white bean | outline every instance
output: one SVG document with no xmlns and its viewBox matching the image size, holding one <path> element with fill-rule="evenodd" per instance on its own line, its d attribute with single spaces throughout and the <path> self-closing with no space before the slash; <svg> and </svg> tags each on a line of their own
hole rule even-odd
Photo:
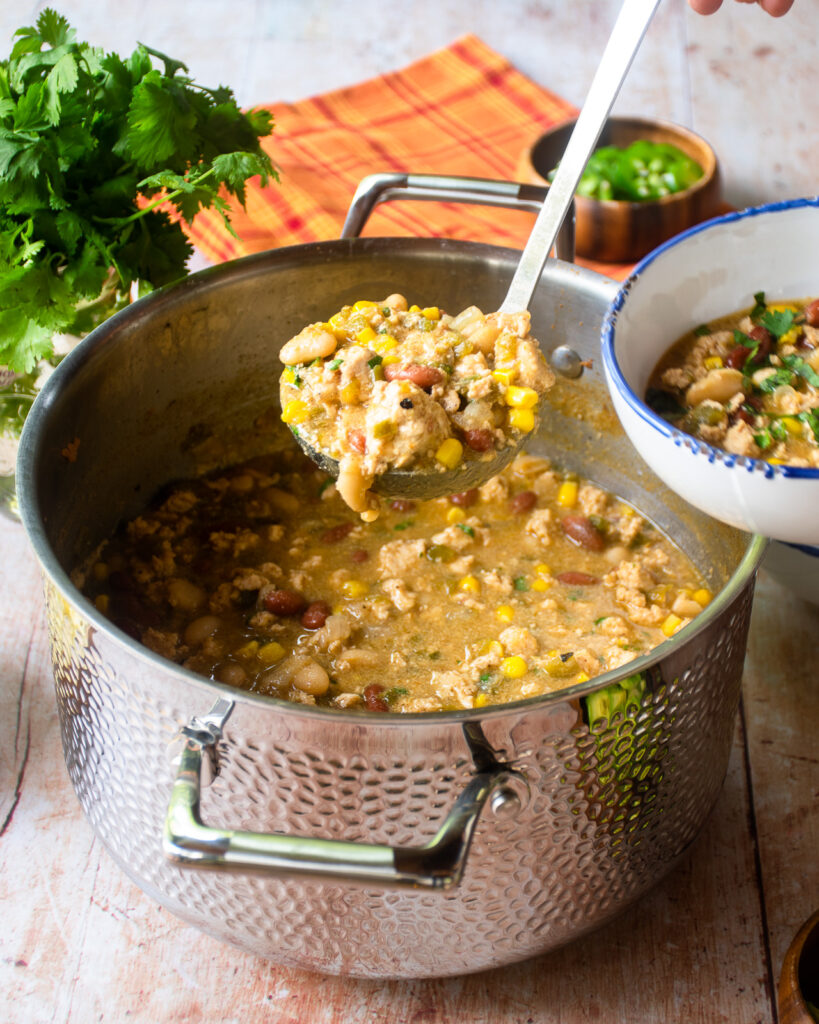
<svg viewBox="0 0 819 1024">
<path fill-rule="evenodd" d="M 187 612 L 194 612 L 204 604 L 205 598 L 205 591 L 199 586 L 187 580 L 180 578 L 174 578 L 168 581 L 167 589 L 168 599 L 171 606 Z"/>
<path fill-rule="evenodd" d="M 695 382 L 687 389 L 685 398 L 688 405 L 695 406 L 707 400 L 711 400 L 721 403 L 727 401 L 742 390 L 742 384 L 743 376 L 740 370 L 729 368 L 719 368 L 709 372 L 705 377 Z"/>
<path fill-rule="evenodd" d="M 384 300 L 383 306 L 387 307 L 392 311 L 406 311 L 408 307 L 406 298 L 401 293 L 393 293 Z"/>
<path fill-rule="evenodd" d="M 206 615 L 193 620 L 186 628 L 184 634 L 185 643 L 191 646 L 197 646 L 210 636 L 221 626 L 222 622 L 219 617 L 212 615 Z"/>
<path fill-rule="evenodd" d="M 292 684 L 303 692 L 318 696 L 327 692 L 330 684 L 329 676 L 325 669 L 317 662 L 312 659 L 305 659 L 303 664 L 296 669 L 292 679 Z"/>
<path fill-rule="evenodd" d="M 317 358 L 323 358 L 334 353 L 338 343 L 334 334 L 325 329 L 322 324 L 311 324 L 305 328 L 297 335 L 282 346 L 279 357 L 285 365 L 291 365 L 311 362 Z"/>
</svg>

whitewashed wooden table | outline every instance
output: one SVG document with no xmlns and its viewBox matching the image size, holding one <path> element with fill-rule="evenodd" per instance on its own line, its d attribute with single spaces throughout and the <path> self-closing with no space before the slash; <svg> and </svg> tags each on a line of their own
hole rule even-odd
<svg viewBox="0 0 819 1024">
<path fill-rule="evenodd" d="M 482 1024 L 652 1024 L 656 1022 L 770 1024 L 776 1020 L 775 983 L 786 947 L 799 925 L 819 904 L 819 687 L 815 667 L 819 614 L 762 574 L 758 587 L 736 736 L 726 783 L 715 812 L 683 863 L 647 898 L 608 927 L 548 957 L 502 971 L 451 980 L 377 983 L 315 976 L 271 965 L 222 945 L 180 923 L 135 888 L 115 867 L 83 818 L 62 761 L 38 570 L 20 525 L 1 522 L 0 541 L 0 1020 L 16 1024 L 107 1021 L 342 1024 L 478 1022 Z M 233 84 L 241 104 L 293 100 L 397 67 L 469 31 L 478 34 L 541 84 L 580 104 L 618 6 L 615 0 L 510 0 L 494 5 L 465 0 L 424 0 L 411 6 L 396 0 L 258 0 L 241 4 L 218 0 L 191 2 L 66 0 L 58 5 L 86 39 L 123 52 L 138 39 L 188 61 L 197 81 Z M 819 94 L 815 85 L 819 57 L 817 0 L 798 0 L 792 13 L 779 21 L 731 3 L 711 19 L 697 18 L 681 0 L 667 0 L 654 21 L 615 110 L 666 117 L 697 129 L 713 143 L 722 160 L 728 201 L 740 205 L 819 192 Z M 16 27 L 32 23 L 42 4 L 7 0 L 0 11 L 0 53 Z"/>
</svg>

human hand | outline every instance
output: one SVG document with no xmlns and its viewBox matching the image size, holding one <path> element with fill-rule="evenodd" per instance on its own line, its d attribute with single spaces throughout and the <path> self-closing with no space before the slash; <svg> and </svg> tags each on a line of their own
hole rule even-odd
<svg viewBox="0 0 819 1024">
<path fill-rule="evenodd" d="M 769 14 L 774 17 L 780 17 L 788 12 L 793 4 L 794 0 L 736 0 L 741 3 L 757 3 Z M 721 7 L 723 0 L 688 0 L 690 7 L 699 14 L 708 15 L 712 14 Z"/>
</svg>

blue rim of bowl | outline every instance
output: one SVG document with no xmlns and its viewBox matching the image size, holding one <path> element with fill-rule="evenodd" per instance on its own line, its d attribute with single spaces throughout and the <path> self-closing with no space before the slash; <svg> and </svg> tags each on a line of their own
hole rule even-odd
<svg viewBox="0 0 819 1024">
<path fill-rule="evenodd" d="M 684 448 L 692 454 L 705 456 L 710 463 L 719 462 L 729 469 L 739 466 L 749 472 L 761 472 L 768 480 L 777 476 L 819 480 L 819 468 L 800 467 L 783 464 L 773 464 L 764 460 L 728 453 L 673 427 L 637 396 L 628 384 L 619 366 L 614 350 L 614 341 L 617 317 L 631 289 L 642 272 L 667 251 L 688 238 L 720 225 L 778 211 L 810 207 L 819 209 L 819 196 L 786 200 L 730 212 L 691 227 L 658 246 L 642 259 L 623 283 L 606 311 L 601 328 L 601 351 L 603 363 L 610 385 L 642 421 L 680 448 Z"/>
</svg>

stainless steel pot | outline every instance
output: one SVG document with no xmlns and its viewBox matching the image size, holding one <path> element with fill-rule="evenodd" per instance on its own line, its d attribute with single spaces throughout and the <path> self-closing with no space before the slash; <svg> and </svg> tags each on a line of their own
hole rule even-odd
<svg viewBox="0 0 819 1024">
<path fill-rule="evenodd" d="M 55 371 L 28 417 L 17 471 L 22 516 L 44 571 L 57 697 L 67 769 L 89 821 L 115 860 L 142 889 L 178 916 L 220 938 L 290 966 L 369 977 L 443 976 L 494 967 L 550 950 L 599 925 L 640 897 L 666 873 L 694 839 L 716 799 L 726 770 L 748 629 L 754 576 L 765 543 L 708 519 L 676 498 L 639 461 L 615 421 L 596 365 L 577 382 L 560 380 L 535 447 L 633 501 L 679 542 L 705 572 L 719 597 L 682 633 L 624 669 L 547 697 L 481 710 L 408 716 L 321 710 L 261 697 L 207 681 L 156 656 L 113 627 L 75 588 L 68 574 L 164 482 L 266 446 L 276 386 L 278 348 L 296 329 L 353 299 L 399 291 L 455 311 L 471 303 L 493 309 L 506 292 L 517 252 L 445 239 L 350 239 L 280 249 L 208 270 L 136 303 L 95 330 Z M 567 342 L 581 359 L 597 359 L 599 325 L 615 283 L 556 260 L 543 273 L 532 310 L 535 332 L 548 354 Z M 644 680 L 642 700 L 606 720 L 588 723 L 585 696 L 635 672 Z"/>
</svg>

